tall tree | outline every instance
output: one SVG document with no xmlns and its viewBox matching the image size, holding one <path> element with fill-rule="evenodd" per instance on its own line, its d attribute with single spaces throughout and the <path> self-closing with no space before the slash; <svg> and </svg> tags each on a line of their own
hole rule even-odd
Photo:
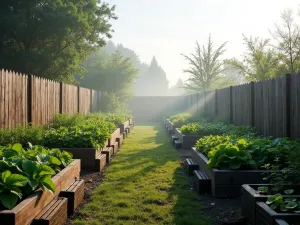
<svg viewBox="0 0 300 225">
<path fill-rule="evenodd" d="M 202 46 L 196 41 L 195 53 L 190 54 L 190 56 L 185 55 L 181 54 L 188 62 L 191 67 L 183 70 L 184 73 L 188 73 L 190 76 L 186 83 L 186 88 L 197 91 L 207 91 L 219 78 L 220 80 L 220 75 L 223 71 L 222 67 L 223 63 L 224 62 L 220 61 L 220 56 L 225 52 L 225 48 L 226 42 L 222 44 L 222 45 L 215 49 L 210 35 L 209 36 L 207 46 Z"/>
<path fill-rule="evenodd" d="M 163 96 L 167 95 L 168 91 L 168 82 L 165 71 L 160 67 L 155 57 L 155 56 L 151 59 L 151 63 L 147 72 L 143 77 L 141 80 L 140 85 L 142 85 L 141 87 L 143 90 L 141 94 L 144 95 L 159 96 Z"/>
<path fill-rule="evenodd" d="M 282 23 L 281 25 L 275 24 L 275 31 L 271 33 L 276 42 L 275 48 L 277 49 L 281 57 L 281 60 L 286 64 L 288 68 L 288 72 L 292 73 L 296 72 L 300 72 L 299 62 L 300 60 L 300 28 L 298 24 L 297 24 L 293 15 L 293 11 L 291 9 L 287 9 L 282 12 L 281 17 Z"/>
<path fill-rule="evenodd" d="M 23 73 L 32 74 L 56 80 L 68 82 L 74 82 L 74 74 L 83 74 L 84 70 L 80 65 L 83 60 L 97 48 L 105 44 L 105 39 L 111 37 L 112 29 L 109 21 L 116 18 L 114 11 L 115 7 L 99 0 L 37 0 L 33 1 L 29 0 L 1 0 L 0 5 L 0 67 L 17 71 Z"/>
<path fill-rule="evenodd" d="M 264 39 L 256 37 L 254 38 L 250 36 L 248 39 L 244 34 L 243 36 L 244 42 L 246 46 L 247 51 L 244 55 L 243 62 L 236 59 L 228 60 L 227 63 L 229 63 L 235 68 L 241 72 L 247 80 L 252 81 L 258 81 L 279 76 L 285 71 L 284 65 L 281 64 L 278 56 L 270 46 L 269 44 L 270 40 L 268 39 Z"/>
<path fill-rule="evenodd" d="M 80 82 L 81 85 L 86 87 L 91 88 L 102 91 L 102 92 L 113 93 L 122 100 L 126 100 L 133 95 L 133 86 L 136 79 L 137 69 L 133 65 L 128 57 L 123 57 L 120 52 L 116 51 L 116 52 L 109 56 L 106 52 L 100 52 L 89 59 L 85 62 L 85 66 L 88 72 Z"/>
</svg>

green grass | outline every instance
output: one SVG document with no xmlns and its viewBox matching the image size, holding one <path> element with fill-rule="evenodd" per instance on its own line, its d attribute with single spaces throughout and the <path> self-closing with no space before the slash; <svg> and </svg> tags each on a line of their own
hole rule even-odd
<svg viewBox="0 0 300 225">
<path fill-rule="evenodd" d="M 80 212 L 80 219 L 73 220 L 72 224 L 77 225 L 116 225 L 114 224 L 123 225 L 163 224 L 190 225 L 205 225 L 211 223 L 201 212 L 200 203 L 196 193 L 192 191 L 180 165 L 180 159 L 170 143 L 166 134 L 161 126 L 157 125 L 154 126 L 148 125 L 146 126 L 136 126 L 132 131 L 122 147 L 121 151 L 105 173 L 104 182 L 94 190 L 92 197 L 92 201 L 86 205 Z"/>
</svg>

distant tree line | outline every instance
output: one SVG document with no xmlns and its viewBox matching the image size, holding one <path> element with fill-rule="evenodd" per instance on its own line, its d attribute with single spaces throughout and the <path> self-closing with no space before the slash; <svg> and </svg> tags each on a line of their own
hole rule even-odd
<svg viewBox="0 0 300 225">
<path fill-rule="evenodd" d="M 205 91 L 218 88 L 222 88 L 247 81 L 258 81 L 283 76 L 289 73 L 300 73 L 300 24 L 298 24 L 294 13 L 292 9 L 286 9 L 281 14 L 281 24 L 275 24 L 274 29 L 270 31 L 270 38 L 265 38 L 255 37 L 242 35 L 247 52 L 245 52 L 242 61 L 235 58 L 222 60 L 221 58 L 226 50 L 226 42 L 216 48 L 214 46 L 210 36 L 206 45 L 200 45 L 197 41 L 195 51 L 189 55 L 182 54 L 184 58 L 189 63 L 189 67 L 182 72 L 190 74 L 188 79 L 183 86 L 192 91 Z M 297 16 L 300 16 L 299 11 Z"/>
</svg>

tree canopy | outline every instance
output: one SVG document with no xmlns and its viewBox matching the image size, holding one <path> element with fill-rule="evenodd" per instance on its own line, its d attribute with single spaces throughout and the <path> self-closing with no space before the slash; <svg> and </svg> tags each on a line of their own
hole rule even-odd
<svg viewBox="0 0 300 225">
<path fill-rule="evenodd" d="M 74 74 L 82 75 L 85 72 L 81 64 L 83 60 L 99 47 L 104 46 L 106 38 L 110 38 L 113 31 L 111 27 L 110 21 L 117 18 L 114 12 L 115 7 L 99 0 L 53 0 L 49 1 L 41 0 L 30 1 L 16 0 L 1 0 L 0 5 L 0 67 L 28 74 L 32 74 L 50 79 L 73 83 L 75 81 Z"/>
<path fill-rule="evenodd" d="M 196 91 L 207 91 L 221 78 L 221 74 L 223 70 L 223 63 L 220 59 L 220 55 L 221 57 L 225 51 L 226 42 L 221 45 L 215 49 L 210 35 L 206 47 L 205 45 L 201 46 L 197 41 L 196 43 L 195 52 L 190 54 L 190 56 L 183 54 L 182 55 L 188 62 L 190 66 L 188 69 L 184 69 L 183 72 L 189 74 L 189 77 L 186 83 L 186 88 Z"/>
</svg>

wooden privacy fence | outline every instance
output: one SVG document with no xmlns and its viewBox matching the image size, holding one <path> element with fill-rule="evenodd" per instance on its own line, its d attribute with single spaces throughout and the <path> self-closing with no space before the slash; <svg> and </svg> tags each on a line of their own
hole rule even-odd
<svg viewBox="0 0 300 225">
<path fill-rule="evenodd" d="M 300 138 L 300 75 L 286 75 L 285 77 L 250 83 L 218 90 L 190 95 L 189 96 L 187 101 L 190 108 L 197 105 L 197 112 L 213 118 L 219 118 L 236 125 L 243 125 L 255 127 L 258 132 L 266 136 Z"/>
<path fill-rule="evenodd" d="M 24 126 L 26 123 L 39 124 L 45 124 L 52 119 L 55 114 L 62 113 L 66 114 L 85 113 L 99 111 L 101 92 L 77 86 L 66 84 L 45 79 L 29 75 L 20 74 L 5 70 L 0 70 L 0 128 L 13 128 L 20 124 Z"/>
</svg>

